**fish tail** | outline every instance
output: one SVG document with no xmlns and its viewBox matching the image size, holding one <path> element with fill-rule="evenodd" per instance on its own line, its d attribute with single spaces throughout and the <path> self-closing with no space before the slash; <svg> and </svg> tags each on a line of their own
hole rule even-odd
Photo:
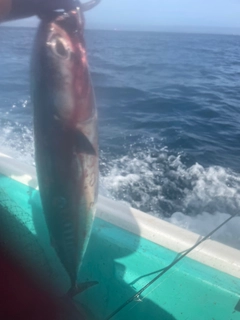
<svg viewBox="0 0 240 320">
<path fill-rule="evenodd" d="M 67 295 L 67 297 L 73 298 L 75 296 L 91 287 L 96 285 L 99 283 L 96 281 L 90 281 L 88 282 L 87 282 L 76 284 L 70 288 L 66 295 Z"/>
</svg>

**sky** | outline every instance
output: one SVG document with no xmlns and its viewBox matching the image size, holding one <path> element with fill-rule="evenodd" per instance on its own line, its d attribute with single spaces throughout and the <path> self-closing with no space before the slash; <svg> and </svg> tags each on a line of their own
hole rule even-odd
<svg viewBox="0 0 240 320">
<path fill-rule="evenodd" d="M 109 29 L 153 31 L 194 31 L 203 30 L 207 31 L 220 30 L 232 33 L 240 31 L 240 0 L 103 0 L 98 6 L 85 14 L 88 29 Z M 10 25 L 36 26 L 39 21 L 35 18 L 31 18 L 12 23 Z"/>
</svg>

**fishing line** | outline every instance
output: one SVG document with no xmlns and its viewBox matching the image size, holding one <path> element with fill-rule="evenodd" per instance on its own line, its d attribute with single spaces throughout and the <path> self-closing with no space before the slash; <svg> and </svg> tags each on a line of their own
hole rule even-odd
<svg viewBox="0 0 240 320">
<path fill-rule="evenodd" d="M 158 284 L 143 297 L 138 296 L 138 300 L 134 300 L 135 304 L 130 308 L 129 307 L 129 311 L 135 308 L 139 303 L 139 302 L 143 302 L 144 300 L 145 299 L 154 291 L 159 287 L 173 275 L 173 273 L 175 273 L 178 271 L 176 270 L 172 270 L 172 273 L 168 274 L 168 277 L 166 277 Z M 159 270 L 158 272 L 160 272 Z"/>
<path fill-rule="evenodd" d="M 158 284 L 151 290 L 141 298 L 142 297 L 138 296 L 138 300 L 134 300 L 136 303 L 128 310 L 131 310 L 136 306 L 138 305 L 138 302 L 143 302 L 144 300 L 145 299 L 154 291 L 165 282 L 175 273 L 177 272 L 176 268 L 174 271 L 173 269 L 171 274 L 168 273 L 168 277 L 166 277 Z"/>
<path fill-rule="evenodd" d="M 131 297 L 127 300 L 119 307 L 106 318 L 105 319 L 105 320 L 109 320 L 111 319 L 117 314 L 125 307 L 133 301 L 139 299 L 141 294 L 150 286 L 174 266 L 181 260 L 197 247 L 202 243 L 208 239 L 217 231 L 223 226 L 231 220 L 238 215 L 238 212 L 233 215 L 227 219 L 217 227 L 208 234 L 205 236 L 194 245 L 182 253 L 171 263 L 166 267 L 160 270 L 160 273 L 150 281 L 141 289 Z"/>
</svg>

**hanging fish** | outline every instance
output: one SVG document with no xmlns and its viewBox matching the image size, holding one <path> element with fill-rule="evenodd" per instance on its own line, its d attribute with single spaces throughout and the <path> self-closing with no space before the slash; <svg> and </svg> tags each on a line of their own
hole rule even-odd
<svg viewBox="0 0 240 320">
<path fill-rule="evenodd" d="M 93 281 L 81 284 L 77 283 L 78 272 L 87 247 L 94 217 L 98 190 L 98 149 L 97 116 L 94 94 L 89 73 L 84 36 L 84 20 L 83 11 L 90 9 L 100 1 L 91 1 L 69 12 L 53 12 L 43 17 L 36 37 L 33 53 L 32 64 L 32 100 L 34 108 L 34 126 L 36 166 L 40 192 L 45 218 L 48 228 L 52 245 L 71 280 L 71 287 L 68 293 L 71 297 L 97 283 Z"/>
</svg>

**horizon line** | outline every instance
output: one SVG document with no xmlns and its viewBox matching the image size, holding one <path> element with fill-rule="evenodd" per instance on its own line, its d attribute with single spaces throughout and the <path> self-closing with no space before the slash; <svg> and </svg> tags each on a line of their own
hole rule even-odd
<svg viewBox="0 0 240 320">
<path fill-rule="evenodd" d="M 149 27 L 149 29 L 142 29 L 131 27 L 107 27 L 101 26 L 103 27 L 86 27 L 85 30 L 88 31 L 99 31 L 122 32 L 137 32 L 166 33 L 189 34 L 202 34 L 231 35 L 240 35 L 240 27 L 219 27 L 193 26 L 169 26 Z M 16 25 L 2 24 L 1 28 L 2 27 L 7 28 L 12 28 L 37 29 L 39 25 Z"/>
</svg>

